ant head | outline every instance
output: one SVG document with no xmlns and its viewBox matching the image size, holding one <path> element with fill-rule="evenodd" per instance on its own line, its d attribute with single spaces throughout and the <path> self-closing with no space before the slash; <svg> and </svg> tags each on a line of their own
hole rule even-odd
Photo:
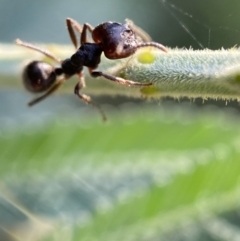
<svg viewBox="0 0 240 241">
<path fill-rule="evenodd" d="M 107 22 L 97 26 L 93 31 L 92 35 L 93 39 L 96 43 L 98 43 L 102 44 L 104 53 L 107 58 L 111 59 L 115 59 L 124 58 L 129 56 L 133 54 L 136 50 L 137 45 L 140 41 L 140 40 L 129 26 L 128 24 L 123 24 L 112 22 Z"/>
<path fill-rule="evenodd" d="M 49 64 L 41 61 L 32 61 L 24 68 L 23 75 L 23 82 L 27 90 L 31 92 L 41 92 L 46 90 L 56 81 L 56 77 L 55 68 Z"/>
</svg>

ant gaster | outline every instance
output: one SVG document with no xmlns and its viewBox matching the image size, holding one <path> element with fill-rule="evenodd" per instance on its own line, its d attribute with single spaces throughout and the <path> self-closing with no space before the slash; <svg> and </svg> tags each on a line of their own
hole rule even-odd
<svg viewBox="0 0 240 241">
<path fill-rule="evenodd" d="M 83 71 L 84 66 L 88 67 L 89 72 L 92 77 L 100 77 L 100 76 L 123 85 L 134 86 L 148 86 L 152 83 L 141 83 L 128 80 L 98 71 L 94 71 L 99 65 L 102 51 L 108 59 L 119 59 L 128 57 L 135 53 L 137 49 L 148 46 L 153 46 L 165 52 L 167 52 L 166 48 L 161 44 L 154 42 L 149 42 L 149 38 L 147 34 L 129 20 L 124 24 L 113 22 L 106 22 L 101 24 L 94 28 L 90 25 L 86 23 L 82 27 L 73 19 L 67 18 L 66 20 L 68 32 L 72 42 L 75 47 L 76 51 L 71 57 L 64 60 L 60 60 L 47 50 L 40 48 L 29 43 L 23 42 L 17 38 L 16 42 L 17 44 L 39 52 L 60 64 L 60 67 L 55 67 L 43 61 L 32 61 L 24 68 L 23 75 L 23 81 L 26 88 L 31 92 L 37 93 L 46 91 L 45 93 L 37 98 L 29 102 L 29 107 L 39 102 L 57 90 L 62 84 L 66 80 L 75 74 L 79 77 L 79 81 L 75 87 L 74 92 L 78 97 L 86 103 L 96 106 L 99 110 L 104 120 L 106 119 L 105 115 L 100 106 L 93 102 L 89 96 L 80 93 L 81 88 L 85 86 Z M 75 31 L 81 34 L 80 41 L 80 48 L 78 45 Z M 94 42 L 90 42 L 87 37 L 87 30 L 91 33 L 92 38 Z"/>
</svg>

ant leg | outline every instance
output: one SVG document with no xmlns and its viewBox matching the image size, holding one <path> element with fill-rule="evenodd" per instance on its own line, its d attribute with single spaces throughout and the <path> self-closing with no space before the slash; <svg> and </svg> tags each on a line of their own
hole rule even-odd
<svg viewBox="0 0 240 241">
<path fill-rule="evenodd" d="M 62 78 L 58 80 L 56 84 L 55 84 L 45 93 L 41 96 L 35 99 L 34 99 L 27 104 L 30 106 L 32 106 L 43 100 L 54 92 L 62 85 L 65 80 L 65 78 Z"/>
<path fill-rule="evenodd" d="M 47 50 L 45 49 L 43 49 L 29 43 L 21 41 L 20 39 L 16 39 L 16 44 L 20 46 L 21 46 L 34 50 L 43 54 L 48 57 L 54 61 L 58 63 L 61 63 L 61 60 L 59 59 Z"/>
<path fill-rule="evenodd" d="M 85 43 L 86 43 L 87 39 L 87 31 L 88 29 L 90 33 L 92 33 L 94 28 L 89 24 L 87 23 L 86 22 L 83 26 L 83 28 L 80 43 L 81 41 L 81 45 Z"/>
<path fill-rule="evenodd" d="M 100 114 L 101 114 L 103 121 L 106 121 L 107 119 L 105 114 L 101 107 L 97 104 L 92 101 L 90 96 L 84 94 L 80 94 L 80 91 L 85 85 L 84 77 L 82 73 L 80 75 L 79 73 L 79 78 L 80 78 L 79 82 L 77 84 L 74 89 L 74 93 L 83 101 L 87 104 L 91 104 L 92 105 L 98 109 Z"/>
<path fill-rule="evenodd" d="M 77 32 L 81 34 L 82 32 L 82 27 L 78 22 L 71 18 L 67 18 L 66 20 L 67 24 L 67 27 L 74 28 Z"/>
<path fill-rule="evenodd" d="M 69 18 L 67 18 L 66 21 L 68 32 L 71 40 L 76 50 L 78 47 L 76 35 L 73 29 L 73 28 L 77 29 L 77 30 L 80 34 L 82 30 L 81 28 L 73 19 Z"/>
<path fill-rule="evenodd" d="M 82 33 L 83 30 L 81 25 L 76 21 L 70 18 L 67 18 L 66 21 L 68 30 L 71 40 L 77 50 L 78 46 L 76 36 L 73 29 L 75 29 L 79 34 L 83 34 Z"/>
<path fill-rule="evenodd" d="M 136 34 L 145 42 L 150 42 L 151 40 L 151 38 L 149 34 L 142 29 L 136 25 L 135 25 L 133 21 L 129 19 L 125 19 L 125 21 Z"/>
<path fill-rule="evenodd" d="M 93 71 L 93 73 L 90 69 L 89 71 L 92 77 L 99 77 L 101 76 L 111 81 L 113 81 L 123 85 L 134 86 L 149 86 L 153 84 L 151 83 L 142 83 L 129 80 L 124 79 L 122 78 L 107 74 L 103 72 L 99 71 Z"/>
<path fill-rule="evenodd" d="M 73 43 L 77 50 L 78 46 L 77 43 L 76 36 L 73 30 L 74 29 L 80 34 L 82 34 L 83 30 L 82 26 L 76 21 L 70 18 L 67 18 L 66 21 L 69 34 L 71 39 Z M 84 44 L 87 40 L 87 42 L 91 42 L 90 41 L 86 36 L 85 39 Z"/>
</svg>

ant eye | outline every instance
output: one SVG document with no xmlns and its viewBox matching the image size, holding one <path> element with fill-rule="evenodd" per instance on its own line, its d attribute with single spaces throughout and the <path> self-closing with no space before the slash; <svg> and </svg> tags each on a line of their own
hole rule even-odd
<svg viewBox="0 0 240 241">
<path fill-rule="evenodd" d="M 124 29 L 123 36 L 129 36 L 133 35 L 133 31 L 129 29 L 125 30 Z"/>
<path fill-rule="evenodd" d="M 44 62 L 38 61 L 33 61 L 26 66 L 23 72 L 23 81 L 26 88 L 28 90 L 32 92 L 41 92 L 46 90 L 47 89 L 55 82 L 56 78 L 56 74 L 53 67 L 49 64 Z"/>
</svg>

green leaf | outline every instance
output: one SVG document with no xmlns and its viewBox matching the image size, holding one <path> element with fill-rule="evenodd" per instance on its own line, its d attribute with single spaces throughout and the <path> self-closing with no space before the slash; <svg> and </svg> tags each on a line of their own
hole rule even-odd
<svg viewBox="0 0 240 241">
<path fill-rule="evenodd" d="M 111 121 L 106 124 L 87 119 L 80 122 L 68 119 L 62 119 L 50 122 L 41 127 L 23 127 L 16 131 L 5 130 L 0 137 L 1 181 L 1 200 L 5 200 L 3 206 L 10 205 L 9 209 L 19 213 L 14 219 L 15 227 L 20 225 L 23 215 L 26 228 L 6 230 L 13 236 L 23 240 L 31 234 L 33 240 L 37 240 L 41 237 L 46 240 L 151 240 L 170 237 L 174 240 L 180 240 L 186 232 L 186 224 L 196 227 L 195 239 L 200 235 L 214 235 L 221 231 L 216 231 L 214 224 L 221 225 L 220 214 L 224 215 L 239 208 L 240 189 L 239 184 L 239 149 L 240 142 L 238 125 L 231 118 L 225 119 L 220 113 L 213 116 L 205 114 L 198 118 L 185 111 L 180 111 L 174 114 L 161 108 L 161 114 L 148 110 L 135 111 L 128 108 L 128 115 L 124 112 L 120 113 L 122 118 L 110 116 Z M 5 220 L 0 222 L 1 227 L 5 227 Z M 29 230 L 38 230 L 34 236 Z M 223 216 L 224 221 L 227 222 L 227 217 Z M 234 233 L 230 227 L 228 231 Z"/>
</svg>

